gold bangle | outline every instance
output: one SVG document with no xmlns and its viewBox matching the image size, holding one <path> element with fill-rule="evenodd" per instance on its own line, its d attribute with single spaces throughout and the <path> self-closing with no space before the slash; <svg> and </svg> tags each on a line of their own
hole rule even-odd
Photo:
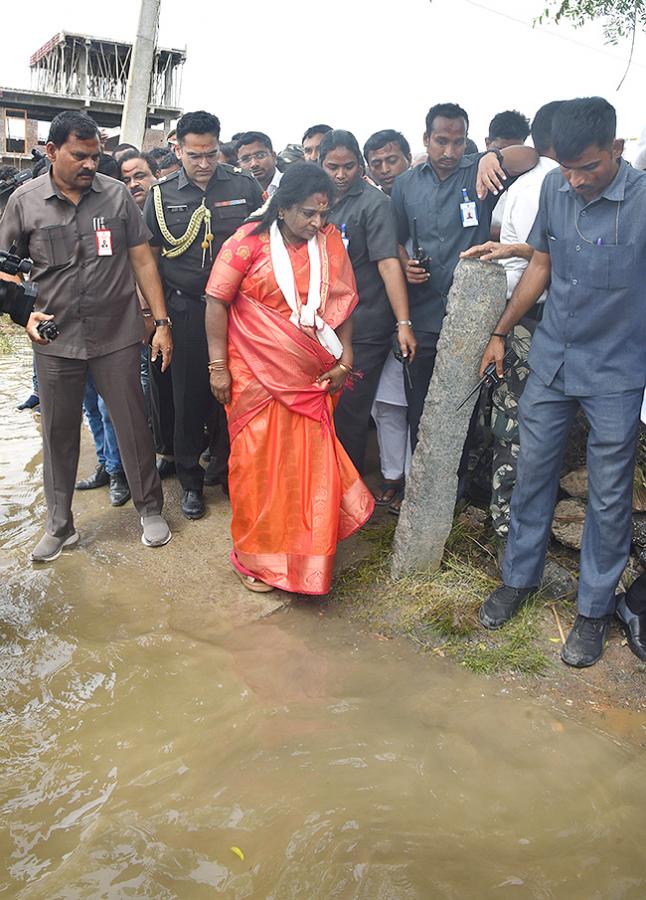
<svg viewBox="0 0 646 900">
<path fill-rule="evenodd" d="M 210 360 L 208 364 L 209 366 L 212 365 L 219 363 L 227 363 L 227 359 L 213 359 L 215 360 Z"/>
<path fill-rule="evenodd" d="M 352 367 L 349 367 L 344 364 L 340 362 L 336 363 L 342 370 L 348 374 L 352 374 Z"/>
</svg>

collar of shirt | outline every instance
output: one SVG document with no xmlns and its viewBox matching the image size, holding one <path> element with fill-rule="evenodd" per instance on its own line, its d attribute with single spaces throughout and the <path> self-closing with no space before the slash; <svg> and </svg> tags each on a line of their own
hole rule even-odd
<svg viewBox="0 0 646 900">
<path fill-rule="evenodd" d="M 187 175 L 183 166 L 179 171 L 177 188 L 180 190 L 190 185 L 205 193 L 206 193 L 215 180 L 229 180 L 230 177 L 228 172 L 222 166 L 218 165 L 214 173 L 209 182 L 205 191 L 193 182 Z"/>
<path fill-rule="evenodd" d="M 44 192 L 42 196 L 46 200 L 54 197 L 69 202 L 67 198 L 60 191 L 56 185 L 52 176 L 52 169 L 50 169 L 46 176 L 47 180 Z M 91 190 L 97 192 L 101 192 L 102 188 L 96 174 L 90 186 L 87 190 L 83 191 L 81 196 L 85 196 Z"/>
<path fill-rule="evenodd" d="M 335 204 L 335 207 L 341 205 L 349 197 L 358 196 L 362 194 L 366 187 L 366 183 L 360 175 L 347 191 L 339 198 Z"/>
<path fill-rule="evenodd" d="M 601 198 L 604 198 L 613 201 L 623 201 L 625 196 L 625 188 L 629 167 L 627 162 L 621 157 L 618 171 L 615 177 L 609 185 L 602 191 L 600 195 L 589 202 L 592 203 Z M 558 190 L 561 192 L 569 192 L 571 195 L 578 196 L 569 183 L 564 178 L 564 183 Z M 584 202 L 584 206 L 589 205 Z"/>
<path fill-rule="evenodd" d="M 441 180 L 428 160 L 418 167 L 420 171 L 429 170 L 433 178 L 439 183 L 443 183 L 447 181 L 456 174 L 459 169 L 468 168 L 470 167 L 484 155 L 484 153 L 479 153 L 477 154 L 465 154 L 451 174 L 446 178 Z"/>
<path fill-rule="evenodd" d="M 271 197 L 277 190 L 281 180 L 284 174 L 276 167 L 275 171 L 269 184 L 266 190 L 269 197 Z"/>
</svg>

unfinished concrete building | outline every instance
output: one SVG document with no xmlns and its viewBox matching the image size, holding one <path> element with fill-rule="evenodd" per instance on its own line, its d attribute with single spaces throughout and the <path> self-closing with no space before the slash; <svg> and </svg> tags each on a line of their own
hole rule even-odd
<svg viewBox="0 0 646 900">
<path fill-rule="evenodd" d="M 7 87 L 0 87 L 0 162 L 26 168 L 31 164 L 31 148 L 44 145 L 50 124 L 55 115 L 63 110 L 76 109 L 86 111 L 104 128 L 120 127 L 132 50 L 131 44 L 67 32 L 60 32 L 30 57 L 31 90 Z M 145 149 L 160 146 L 175 120 L 181 115 L 180 101 L 182 68 L 186 58 L 186 50 L 161 48 L 156 49 L 150 88 Z"/>
</svg>

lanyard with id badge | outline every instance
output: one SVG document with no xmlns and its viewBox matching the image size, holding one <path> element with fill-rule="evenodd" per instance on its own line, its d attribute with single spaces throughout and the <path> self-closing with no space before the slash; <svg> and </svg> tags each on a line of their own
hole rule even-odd
<svg viewBox="0 0 646 900">
<path fill-rule="evenodd" d="M 460 212 L 463 228 L 476 227 L 479 223 L 477 211 L 477 206 L 475 201 L 470 201 L 468 193 L 466 188 L 462 188 L 463 201 L 460 205 Z"/>
<path fill-rule="evenodd" d="M 104 217 L 95 217 L 93 220 L 93 226 L 95 234 L 97 256 L 113 256 L 112 243 L 112 234 L 111 230 L 105 227 L 105 221 Z"/>
</svg>

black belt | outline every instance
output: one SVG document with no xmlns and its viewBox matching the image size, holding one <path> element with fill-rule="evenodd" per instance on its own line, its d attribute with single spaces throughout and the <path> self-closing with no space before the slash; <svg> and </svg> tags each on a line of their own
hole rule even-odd
<svg viewBox="0 0 646 900">
<path fill-rule="evenodd" d="M 169 296 L 175 295 L 181 297 L 194 301 L 204 301 L 205 299 L 204 295 L 200 295 L 190 294 L 184 291 L 177 289 L 171 288 L 167 288 L 167 292 Z"/>
</svg>

